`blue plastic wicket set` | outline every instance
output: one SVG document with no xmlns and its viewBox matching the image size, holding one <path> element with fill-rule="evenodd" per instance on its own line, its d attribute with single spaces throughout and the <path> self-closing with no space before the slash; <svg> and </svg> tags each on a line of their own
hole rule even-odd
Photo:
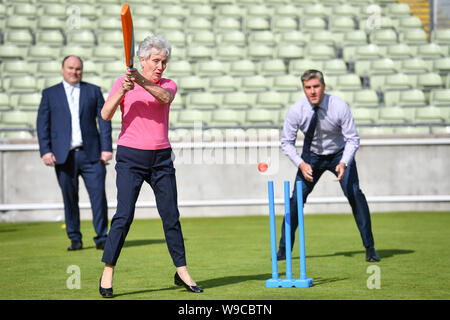
<svg viewBox="0 0 450 320">
<path fill-rule="evenodd" d="M 299 244 L 300 254 L 300 279 L 293 278 L 292 269 L 291 243 L 290 206 L 290 186 L 289 181 L 284 181 L 284 202 L 285 214 L 286 266 L 286 279 L 279 278 L 278 272 L 277 257 L 275 212 L 274 197 L 274 192 L 273 181 L 268 181 L 269 208 L 270 224 L 271 257 L 272 265 L 272 278 L 267 280 L 266 281 L 266 288 L 273 288 L 280 287 L 287 288 L 296 287 L 305 288 L 313 286 L 313 279 L 306 276 L 305 249 L 304 229 L 303 206 L 303 201 L 302 182 L 297 180 L 296 184 L 298 215 Z"/>
</svg>

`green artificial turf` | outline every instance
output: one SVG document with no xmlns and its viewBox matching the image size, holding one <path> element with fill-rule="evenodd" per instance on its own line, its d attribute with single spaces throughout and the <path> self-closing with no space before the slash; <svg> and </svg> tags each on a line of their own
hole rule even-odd
<svg viewBox="0 0 450 320">
<path fill-rule="evenodd" d="M 193 294 L 173 284 L 174 267 L 167 249 L 160 219 L 134 220 L 115 271 L 114 284 L 115 299 L 198 300 L 335 300 L 376 299 L 387 300 L 410 299 L 450 299 L 450 267 L 450 212 L 413 212 L 409 213 L 385 213 L 371 214 L 376 247 L 382 261 L 378 263 L 365 262 L 365 252 L 353 218 L 351 214 L 305 215 L 307 277 L 315 279 L 312 288 L 265 288 L 265 280 L 271 278 L 269 227 L 269 216 L 257 216 L 222 218 L 181 218 L 187 254 L 188 268 L 193 278 L 205 291 L 200 294 Z M 101 261 L 102 251 L 96 249 L 92 239 L 94 235 L 91 221 L 82 221 L 84 250 L 69 253 L 66 249 L 69 243 L 61 223 L 0 223 L 0 299 L 31 300 L 47 299 L 54 300 L 102 299 L 98 292 L 98 281 L 103 269 Z M 369 289 L 367 284 L 373 274 L 369 266 L 379 266 L 379 289 Z M 293 252 L 293 277 L 299 278 L 299 248 L 296 240 Z M 80 272 L 80 288 L 68 289 L 78 283 L 73 281 L 76 275 L 69 267 L 74 265 Z M 285 276 L 285 262 L 279 262 L 278 267 L 281 278 Z M 281 216 L 277 216 L 277 242 L 280 234 Z"/>
</svg>

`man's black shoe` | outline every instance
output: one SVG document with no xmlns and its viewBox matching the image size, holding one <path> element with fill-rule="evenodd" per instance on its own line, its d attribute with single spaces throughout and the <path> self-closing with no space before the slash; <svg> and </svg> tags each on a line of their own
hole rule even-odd
<svg viewBox="0 0 450 320">
<path fill-rule="evenodd" d="M 102 241 L 104 242 L 96 243 L 96 248 L 99 250 L 104 250 L 105 245 L 105 241 Z"/>
<path fill-rule="evenodd" d="M 67 249 L 68 251 L 81 250 L 82 248 L 82 242 L 80 241 L 75 241 L 73 240 L 72 239 L 71 244 Z"/>
<path fill-rule="evenodd" d="M 366 261 L 369 262 L 379 262 L 380 260 L 379 256 L 378 256 L 376 251 L 374 247 L 370 247 L 366 248 Z"/>
<path fill-rule="evenodd" d="M 280 249 L 277 254 L 277 261 L 286 260 L 286 256 L 285 251 L 286 250 Z"/>
</svg>

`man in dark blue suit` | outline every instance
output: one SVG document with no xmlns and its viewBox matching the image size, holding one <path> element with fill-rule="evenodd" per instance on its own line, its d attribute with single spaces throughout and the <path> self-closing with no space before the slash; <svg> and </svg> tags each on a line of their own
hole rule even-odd
<svg viewBox="0 0 450 320">
<path fill-rule="evenodd" d="M 63 82 L 43 90 L 42 97 L 37 116 L 37 130 L 41 156 L 45 165 L 55 167 L 57 179 L 63 195 L 65 215 L 66 231 L 71 242 L 67 250 L 75 250 L 82 249 L 82 236 L 80 230 L 79 194 L 78 176 L 81 174 L 88 192 L 93 213 L 93 223 L 96 234 L 94 238 L 97 249 L 103 249 L 107 234 L 108 221 L 107 210 L 107 203 L 105 190 L 106 164 L 112 157 L 111 124 L 101 118 L 101 112 L 104 102 L 102 92 L 98 86 L 81 81 L 83 64 L 81 58 L 74 56 L 67 56 L 62 63 Z M 97 128 L 97 120 L 100 131 L 100 134 Z"/>
</svg>

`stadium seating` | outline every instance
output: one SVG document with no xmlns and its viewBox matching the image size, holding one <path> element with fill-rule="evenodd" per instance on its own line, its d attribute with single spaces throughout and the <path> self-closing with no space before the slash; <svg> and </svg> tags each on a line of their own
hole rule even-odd
<svg viewBox="0 0 450 320">
<path fill-rule="evenodd" d="M 449 121 L 446 111 L 450 104 L 450 33 L 448 29 L 436 29 L 427 34 L 419 18 L 413 15 L 407 3 L 390 0 L 241 0 L 172 0 L 148 5 L 149 0 L 134 0 L 130 2 L 133 14 L 136 45 L 152 32 L 164 34 L 173 45 L 172 56 L 164 75 L 177 81 L 178 93 L 171 107 L 171 128 L 188 127 L 197 120 L 208 126 L 254 127 L 281 126 L 288 107 L 302 96 L 300 76 L 306 69 L 318 69 L 324 72 L 328 91 L 341 96 L 349 105 L 362 132 L 367 134 L 448 133 Z M 84 59 L 84 80 L 98 84 L 106 96 L 115 80 L 124 73 L 124 54 L 120 18 L 121 1 L 109 0 L 90 1 L 26 1 L 18 3 L 11 1 L 0 2 L 0 110 L 2 115 L 21 111 L 34 116 L 42 89 L 61 81 L 60 64 L 63 57 L 74 53 Z M 31 131 L 16 130 L 0 131 L 2 137 L 7 133 L 16 137 L 34 135 L 35 120 L 29 124 Z M 120 128 L 120 121 L 116 119 L 114 124 Z M 10 119 L 7 126 L 14 126 Z"/>
</svg>

